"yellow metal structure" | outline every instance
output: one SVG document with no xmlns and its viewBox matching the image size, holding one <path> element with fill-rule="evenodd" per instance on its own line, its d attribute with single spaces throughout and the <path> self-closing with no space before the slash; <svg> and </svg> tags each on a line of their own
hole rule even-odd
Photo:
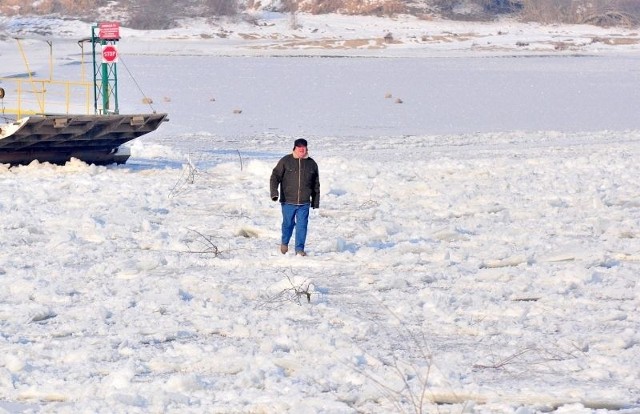
<svg viewBox="0 0 640 414">
<path fill-rule="evenodd" d="M 68 114 L 72 113 L 87 114 L 92 113 L 92 82 L 81 81 L 53 80 L 53 56 L 50 52 L 50 71 L 49 78 L 35 78 L 31 70 L 21 41 L 17 39 L 18 44 L 27 72 L 24 76 L 0 77 L 0 86 L 4 91 L 4 96 L 0 102 L 0 115 L 14 115 L 18 120 L 24 116 L 39 114 Z M 85 66 L 83 61 L 81 66 Z"/>
<path fill-rule="evenodd" d="M 28 79 L 14 78 L 0 78 L 0 85 L 6 91 L 0 111 L 0 115 L 8 114 L 15 115 L 18 119 L 24 116 L 39 114 L 66 114 L 77 113 L 90 114 L 92 109 L 91 104 L 91 83 L 78 81 L 60 81 L 32 78 Z M 79 96 L 84 96 L 83 102 L 79 102 Z"/>
</svg>

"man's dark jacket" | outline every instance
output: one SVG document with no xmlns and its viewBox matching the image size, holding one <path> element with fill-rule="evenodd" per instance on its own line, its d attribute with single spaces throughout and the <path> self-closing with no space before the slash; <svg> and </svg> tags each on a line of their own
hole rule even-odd
<svg viewBox="0 0 640 414">
<path fill-rule="evenodd" d="M 270 180 L 270 191 L 272 200 L 278 200 L 278 196 L 281 203 L 295 204 L 297 205 L 310 203 L 312 208 L 319 208 L 320 190 L 319 172 L 317 163 L 311 157 L 301 158 L 297 158 L 292 153 L 281 158 L 273 170 Z M 277 191 L 280 185 L 280 192 Z"/>
</svg>

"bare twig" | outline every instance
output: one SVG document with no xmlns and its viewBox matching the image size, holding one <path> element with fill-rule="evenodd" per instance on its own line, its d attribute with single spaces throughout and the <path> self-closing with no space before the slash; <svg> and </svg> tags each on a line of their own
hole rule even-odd
<svg viewBox="0 0 640 414">
<path fill-rule="evenodd" d="M 520 359 L 527 353 L 534 351 L 534 348 L 524 348 L 510 355 L 491 364 L 474 364 L 472 368 L 479 369 L 499 369 L 503 368 L 508 365 L 512 364 Z"/>
<path fill-rule="evenodd" d="M 207 236 L 196 230 L 190 229 L 189 230 L 195 233 L 201 237 L 196 241 L 203 247 L 196 249 L 192 249 L 190 245 L 186 243 L 190 253 L 205 254 L 213 254 L 214 257 L 218 257 L 223 253 L 213 241 L 213 236 Z"/>
<path fill-rule="evenodd" d="M 266 295 L 264 300 L 260 305 L 260 307 L 278 306 L 287 302 L 292 302 L 302 306 L 302 300 L 306 298 L 306 303 L 311 303 L 311 298 L 314 293 L 314 287 L 313 282 L 308 279 L 296 283 L 289 275 L 285 275 L 291 287 L 286 288 L 272 295 Z"/>
<path fill-rule="evenodd" d="M 562 361 L 576 358 L 576 356 L 573 352 L 559 351 L 531 346 L 520 349 L 513 353 L 490 364 L 474 364 L 473 369 L 490 369 L 501 370 L 513 365 L 523 365 L 529 368 L 534 365 L 546 364 L 552 362 Z"/>
<path fill-rule="evenodd" d="M 184 191 L 184 187 L 188 184 L 194 184 L 195 178 L 199 173 L 199 171 L 192 161 L 188 156 L 186 168 L 183 168 L 182 173 L 180 177 L 174 186 L 171 190 L 169 194 L 169 198 L 172 198 L 178 195 Z"/>
<path fill-rule="evenodd" d="M 379 361 L 385 366 L 390 367 L 396 378 L 400 379 L 400 385 L 395 387 L 389 384 L 388 380 L 383 379 L 363 366 L 351 367 L 358 373 L 378 386 L 385 395 L 390 403 L 395 407 L 395 412 L 421 414 L 428 412 L 429 404 L 438 404 L 439 400 L 430 389 L 429 380 L 433 369 L 437 369 L 424 334 L 418 335 L 394 312 L 384 304 L 380 302 L 380 306 L 398 322 L 397 331 L 386 336 L 397 339 L 390 347 L 397 349 L 404 347 L 409 347 L 403 355 L 414 354 L 410 361 L 398 358 L 393 352 L 390 356 L 377 356 L 371 355 L 371 357 Z M 462 411 L 466 408 L 466 403 L 461 400 L 463 406 Z M 455 391 L 451 394 L 455 396 Z"/>
<path fill-rule="evenodd" d="M 239 150 L 237 150 L 238 155 L 240 162 L 240 168 L 242 172 L 243 169 L 243 160 L 241 154 Z"/>
</svg>

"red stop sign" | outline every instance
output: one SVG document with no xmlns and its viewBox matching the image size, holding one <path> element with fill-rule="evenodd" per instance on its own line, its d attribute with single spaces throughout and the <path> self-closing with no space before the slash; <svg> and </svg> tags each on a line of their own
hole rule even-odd
<svg viewBox="0 0 640 414">
<path fill-rule="evenodd" d="M 113 63 L 117 62 L 118 58 L 118 54 L 117 49 L 114 45 L 105 45 L 102 49 L 102 59 L 104 63 Z"/>
</svg>

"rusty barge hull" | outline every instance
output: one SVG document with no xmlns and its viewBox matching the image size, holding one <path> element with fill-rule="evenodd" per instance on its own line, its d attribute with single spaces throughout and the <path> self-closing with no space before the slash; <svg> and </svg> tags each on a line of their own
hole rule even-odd
<svg viewBox="0 0 640 414">
<path fill-rule="evenodd" d="M 89 164 L 103 165 L 125 163 L 130 154 L 119 147 L 124 143 L 156 130 L 167 118 L 167 113 L 125 115 L 120 114 L 106 115 L 36 115 L 23 118 L 11 123 L 0 125 L 0 164 L 9 164 L 13 165 L 28 164 L 34 161 L 63 164 L 75 157 Z"/>
</svg>

